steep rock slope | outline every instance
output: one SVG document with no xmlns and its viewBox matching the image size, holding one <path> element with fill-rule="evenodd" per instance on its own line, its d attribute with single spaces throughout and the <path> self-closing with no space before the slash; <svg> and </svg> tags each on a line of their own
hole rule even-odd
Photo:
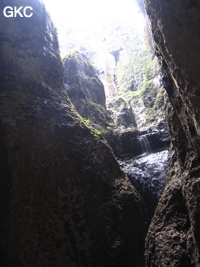
<svg viewBox="0 0 200 267">
<path fill-rule="evenodd" d="M 91 60 L 83 52 L 74 50 L 69 50 L 68 53 L 63 60 L 64 72 L 64 83 L 69 97 L 79 114 L 84 118 L 86 122 L 90 122 L 97 128 L 99 128 L 106 129 L 109 124 L 113 122 L 112 118 L 108 115 L 106 111 L 105 94 L 104 87 L 97 74 L 97 72 L 92 64 Z"/>
<path fill-rule="evenodd" d="M 69 50 L 75 49 L 83 52 L 89 57 L 88 64 L 92 61 L 98 71 L 99 76 L 104 85 L 106 97 L 107 108 L 112 110 L 113 102 L 118 103 L 118 99 L 123 98 L 127 103 L 127 107 L 131 107 L 135 114 L 135 118 L 139 127 L 157 126 L 160 122 L 164 120 L 163 104 L 164 92 L 160 79 L 160 68 L 154 55 L 148 51 L 153 49 L 149 48 L 152 44 L 148 35 L 144 38 L 143 26 L 144 22 L 144 17 L 141 13 L 135 1 L 131 1 L 133 10 L 133 18 L 136 14 L 135 20 L 123 17 L 123 10 L 121 16 L 114 16 L 115 5 L 113 11 L 106 15 L 102 13 L 102 19 L 92 22 L 89 27 L 82 28 L 70 27 L 70 22 L 64 21 L 61 26 L 58 22 L 59 34 L 59 40 L 63 56 Z M 143 10 L 141 1 L 137 1 L 143 13 Z M 148 50 L 146 45 L 148 42 Z M 115 97 L 114 102 L 112 98 Z"/>
<path fill-rule="evenodd" d="M 68 55 L 63 59 L 64 71 L 64 82 L 69 95 L 71 95 L 71 98 L 75 97 L 76 90 L 79 90 L 83 98 L 100 105 L 105 106 L 105 94 L 104 90 L 103 85 L 97 76 L 91 62 L 84 53 L 79 52 L 74 50 L 68 52 Z"/>
<path fill-rule="evenodd" d="M 21 266 L 96 266 L 138 266 L 143 254 L 143 246 L 146 229 L 145 214 L 141 198 L 134 188 L 123 174 L 110 149 L 103 141 L 95 137 L 76 112 L 67 97 L 63 82 L 63 68 L 59 57 L 57 40 L 54 28 L 45 11 L 43 4 L 38 0 L 31 0 L 27 3 L 33 7 L 34 15 L 30 18 L 9 18 L 0 17 L 0 141 L 0 211 L 0 220 L 1 224 L 0 233 L 0 265 L 12 267 Z M 25 1 L 19 0 L 13 0 L 8 3 L 14 6 L 23 6 Z M 0 15 L 8 2 L 0 0 Z"/>
<path fill-rule="evenodd" d="M 200 211 L 199 207 L 200 193 L 199 189 L 200 165 L 200 134 L 199 130 L 200 120 L 200 108 L 199 104 L 200 98 L 200 55 L 199 51 L 200 43 L 200 35 L 199 31 L 200 21 L 199 10 L 200 12 L 200 1 L 181 1 L 183 0 L 156 1 L 146 0 L 147 11 L 151 21 L 153 34 L 156 44 L 156 48 L 162 67 L 163 77 L 163 81 L 169 97 L 170 102 L 167 108 L 167 113 L 168 121 L 172 143 L 170 165 L 167 186 L 161 199 L 149 230 L 147 238 L 146 256 L 147 266 L 168 266 L 199 266 L 200 262 Z"/>
<path fill-rule="evenodd" d="M 152 218 L 154 212 L 159 198 L 164 188 L 166 180 L 166 174 L 168 157 L 169 137 L 168 132 L 164 130 L 165 126 L 159 125 L 152 130 L 150 126 L 148 130 L 139 131 L 138 127 L 132 107 L 129 107 L 124 99 L 120 97 L 116 100 L 111 101 L 112 112 L 104 107 L 100 101 L 96 103 L 99 95 L 103 95 L 104 89 L 98 77 L 97 72 L 98 72 L 84 53 L 80 51 L 69 50 L 67 56 L 63 59 L 64 71 L 64 83 L 70 99 L 73 103 L 76 109 L 83 118 L 84 121 L 90 126 L 94 136 L 98 138 L 103 135 L 113 150 L 114 154 L 117 158 L 120 165 L 128 176 L 131 182 L 139 192 L 144 200 L 149 218 Z M 114 117 L 114 121 L 109 115 L 110 113 Z"/>
</svg>

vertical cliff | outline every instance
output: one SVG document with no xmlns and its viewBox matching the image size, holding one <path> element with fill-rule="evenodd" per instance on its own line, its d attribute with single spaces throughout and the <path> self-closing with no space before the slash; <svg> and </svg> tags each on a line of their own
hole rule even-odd
<svg viewBox="0 0 200 267">
<path fill-rule="evenodd" d="M 152 218 L 159 198 L 165 186 L 168 157 L 169 135 L 165 128 L 165 121 L 160 118 L 158 114 L 164 115 L 162 110 L 154 114 L 159 122 L 153 121 L 154 129 L 152 124 L 145 130 L 140 131 L 135 118 L 135 114 L 131 106 L 130 107 L 122 97 L 110 101 L 110 109 L 106 109 L 103 105 L 104 88 L 97 74 L 98 72 L 91 63 L 87 56 L 83 52 L 71 50 L 63 60 L 64 70 L 64 83 L 69 97 L 78 113 L 82 116 L 84 121 L 90 126 L 95 136 L 99 139 L 102 134 L 112 149 L 120 165 L 128 176 L 131 182 L 136 188 L 143 198 L 150 219 Z M 135 103 L 141 99 L 138 94 L 139 98 L 133 97 Z M 113 121 L 110 115 L 110 113 L 114 117 Z"/>
<path fill-rule="evenodd" d="M 21 266 L 71 266 L 138 266 L 142 260 L 144 240 L 146 229 L 146 219 L 143 204 L 140 196 L 123 174 L 110 149 L 102 139 L 96 137 L 81 119 L 72 106 L 66 93 L 63 82 L 63 68 L 60 60 L 55 30 L 40 0 L 28 0 L 34 11 L 32 18 L 6 18 L 2 16 L 2 10 L 8 2 L 1 0 L 0 5 L 0 153 L 0 198 L 0 219 L 1 225 L 0 232 L 0 265 L 12 267 Z M 13 0 L 8 3 L 14 6 L 23 6 L 27 1 Z"/>
<path fill-rule="evenodd" d="M 199 51 L 200 43 L 200 34 L 199 30 L 200 24 L 200 1 L 194 1 L 181 0 L 171 1 L 173 0 L 165 1 L 146 0 L 146 7 L 151 23 L 154 38 L 156 46 L 156 52 L 159 58 L 162 68 L 164 85 L 169 97 L 169 101 L 167 109 L 167 118 L 172 142 L 171 149 L 170 165 L 168 177 L 168 183 L 159 203 L 157 210 L 153 219 L 147 236 L 146 259 L 147 266 L 199 266 L 200 262 L 200 211 L 199 207 L 200 195 L 200 127 L 200 108 L 199 104 L 200 98 L 200 55 Z"/>
<path fill-rule="evenodd" d="M 67 55 L 63 58 L 64 74 L 64 82 L 67 93 L 74 106 L 76 110 L 84 119 L 88 124 L 92 125 L 102 131 L 105 131 L 108 125 L 113 122 L 112 118 L 108 115 L 106 111 L 105 94 L 104 87 L 97 74 L 97 71 L 94 67 L 90 59 L 86 55 L 85 53 L 75 50 L 69 50 Z"/>
</svg>

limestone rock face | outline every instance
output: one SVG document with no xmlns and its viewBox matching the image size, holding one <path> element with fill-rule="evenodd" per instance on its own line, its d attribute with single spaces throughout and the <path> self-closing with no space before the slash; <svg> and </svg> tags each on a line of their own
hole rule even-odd
<svg viewBox="0 0 200 267">
<path fill-rule="evenodd" d="M 146 0 L 147 11 L 151 21 L 152 28 L 154 39 L 156 43 L 156 50 L 162 66 L 163 77 L 163 81 L 169 97 L 170 103 L 167 108 L 167 117 L 172 141 L 171 156 L 167 187 L 161 199 L 148 233 L 146 252 L 147 266 L 166 266 L 199 266 L 200 262 L 200 211 L 199 207 L 200 195 L 199 187 L 200 183 L 200 107 L 199 103 L 200 99 L 200 55 L 199 51 L 200 43 L 200 34 L 199 30 L 200 20 L 199 12 L 200 8 L 200 1 L 175 0 L 163 1 Z"/>
<path fill-rule="evenodd" d="M 7 18 L 1 17 L 0 30 L 0 178 L 0 224 L 0 265 L 9 267 L 20 266 L 56 266 L 61 267 L 72 266 L 139 266 L 142 259 L 144 240 L 146 229 L 146 219 L 142 200 L 138 193 L 125 177 L 114 157 L 110 149 L 101 138 L 96 138 L 74 110 L 67 96 L 63 81 L 63 69 L 58 52 L 58 45 L 54 28 L 45 11 L 43 4 L 38 0 L 30 0 L 29 5 L 33 6 L 34 14 L 32 18 Z M 24 0 L 12 0 L 9 5 L 23 6 Z M 7 3 L 6 1 L 0 1 L 0 14 Z M 104 97 L 102 92 L 98 101 L 104 104 Z"/>
<path fill-rule="evenodd" d="M 95 91 L 98 84 L 92 81 L 98 81 L 97 72 L 86 55 L 78 51 L 70 50 L 64 60 L 65 85 L 69 96 L 79 114 L 82 115 L 83 119 L 91 128 L 95 136 L 99 138 L 101 134 L 106 140 L 112 149 L 121 167 L 125 171 L 133 186 L 138 190 L 144 201 L 149 219 L 153 216 L 159 198 L 164 188 L 166 179 L 167 161 L 169 142 L 169 135 L 164 124 L 162 124 L 163 120 L 157 115 L 162 113 L 156 111 L 156 107 L 159 108 L 158 104 L 153 105 L 153 111 L 154 115 L 150 115 L 151 119 L 156 126 L 151 124 L 146 130 L 140 131 L 137 124 L 136 115 L 133 110 L 132 106 L 121 97 L 115 98 L 110 101 L 106 109 L 103 105 L 95 103 L 93 99 L 85 96 L 82 92 L 88 88 Z M 159 90 L 150 88 L 148 94 L 143 95 L 146 99 L 150 99 L 154 98 L 154 102 L 158 101 L 154 94 Z M 155 75 L 155 72 L 150 71 L 151 67 L 147 73 L 148 79 L 152 80 Z M 115 58 L 117 64 L 120 51 L 116 50 L 111 52 Z M 80 86 L 69 85 L 71 80 L 81 81 Z M 138 98 L 134 99 L 136 104 L 139 99 L 142 100 L 140 93 Z M 73 64 L 69 64 L 72 60 L 76 66 L 75 69 Z M 90 71 L 90 76 L 87 75 L 89 67 Z M 149 113 L 144 110 L 144 114 Z M 149 82 L 147 87 L 151 86 Z M 157 122 L 154 121 L 155 116 Z M 158 124 L 159 118 L 161 120 Z M 150 92 L 152 92 L 152 97 Z"/>
<path fill-rule="evenodd" d="M 86 123 L 92 127 L 94 135 L 98 139 L 102 134 L 112 149 L 114 154 L 117 158 L 120 165 L 123 169 L 134 186 L 140 193 L 144 201 L 149 219 L 152 217 L 159 198 L 164 188 L 166 179 L 167 159 L 168 154 L 166 150 L 169 146 L 169 133 L 165 130 L 165 125 L 161 125 L 162 120 L 154 129 L 149 126 L 148 130 L 139 131 L 135 114 L 132 107 L 121 97 L 112 99 L 109 104 L 107 110 L 103 105 L 95 103 L 95 98 L 91 99 L 90 96 L 83 93 L 90 88 L 93 93 L 100 89 L 97 84 L 101 84 L 97 75 L 97 72 L 86 55 L 79 51 L 71 50 L 63 61 L 65 75 L 64 80 L 68 94 L 76 109 Z M 149 99 L 153 98 L 155 103 L 156 99 L 154 92 L 158 91 L 151 88 L 150 91 L 153 92 L 153 97 L 150 93 L 143 96 Z M 117 50 L 112 53 L 115 57 L 117 63 L 118 55 Z M 154 115 L 150 115 L 151 119 L 158 114 L 154 108 Z M 148 76 L 155 76 L 149 70 Z M 157 117 L 156 121 L 159 121 Z"/>
<path fill-rule="evenodd" d="M 113 119 L 115 123 L 119 128 L 124 129 L 128 128 L 137 129 L 137 125 L 134 112 L 133 111 L 132 107 L 127 105 L 126 101 L 122 98 L 121 97 L 116 100 L 113 100 L 109 105 L 109 112 Z"/>
<path fill-rule="evenodd" d="M 63 59 L 64 73 L 64 83 L 69 97 L 79 114 L 85 119 L 91 121 L 92 125 L 97 128 L 102 127 L 104 130 L 110 123 L 114 123 L 113 122 L 112 118 L 107 114 L 105 106 L 105 94 L 104 87 L 102 83 L 98 77 L 95 69 L 90 59 L 82 52 L 74 50 L 69 50 L 68 55 Z"/>
<path fill-rule="evenodd" d="M 76 94 L 79 98 L 81 96 L 82 98 L 100 105 L 105 106 L 105 94 L 103 85 L 96 75 L 95 70 L 91 62 L 83 52 L 73 51 L 67 55 L 63 60 L 64 70 L 64 82 L 69 96 L 72 100 L 72 103 L 74 98 L 76 99 Z"/>
</svg>

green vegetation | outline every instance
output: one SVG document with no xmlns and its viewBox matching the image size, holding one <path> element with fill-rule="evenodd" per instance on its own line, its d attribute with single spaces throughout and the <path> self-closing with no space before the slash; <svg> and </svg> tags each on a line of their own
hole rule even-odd
<svg viewBox="0 0 200 267">
<path fill-rule="evenodd" d="M 91 122 L 91 120 L 89 119 L 83 119 L 83 120 L 86 124 L 90 124 Z"/>
<path fill-rule="evenodd" d="M 100 137 L 102 133 L 101 131 L 95 130 L 92 132 L 94 137 L 96 138 L 100 138 Z"/>
<path fill-rule="evenodd" d="M 159 90 L 159 91 L 156 97 L 155 103 L 154 107 L 155 105 L 154 109 L 156 110 L 159 110 L 163 108 L 164 104 L 164 90 Z"/>
<path fill-rule="evenodd" d="M 147 81 L 148 81 L 154 78 L 157 73 L 157 72 L 154 68 L 154 66 L 155 62 L 149 58 L 148 59 L 148 60 L 146 64 L 146 67 L 144 69 L 144 80 Z"/>
<path fill-rule="evenodd" d="M 86 63 L 87 65 L 92 67 L 95 68 L 95 67 L 92 61 L 89 59 Z"/>
<path fill-rule="evenodd" d="M 147 81 L 149 82 L 146 82 L 144 89 L 142 91 L 142 99 L 145 106 L 145 107 L 149 107 L 149 108 L 153 107 L 154 103 L 155 103 L 156 95 L 157 93 L 156 88 L 153 82 L 151 81 Z"/>
<path fill-rule="evenodd" d="M 70 49 L 68 50 L 67 50 L 66 54 L 62 57 L 65 58 L 71 55 L 73 55 L 78 51 L 75 49 Z"/>
<path fill-rule="evenodd" d="M 139 39 L 135 39 L 133 35 L 131 38 L 125 41 L 125 45 L 128 53 L 128 61 L 125 66 L 121 69 L 122 75 L 120 81 L 119 79 L 119 84 L 120 90 L 122 90 L 126 92 L 132 90 L 130 91 L 135 91 L 139 88 L 141 87 L 144 82 L 145 71 L 144 66 L 148 64 L 149 56 L 145 47 Z"/>
<path fill-rule="evenodd" d="M 87 55 L 83 52 L 76 49 L 69 49 L 65 52 L 67 53 L 62 57 L 65 58 L 70 56 L 76 58 L 77 60 L 80 55 L 85 55 L 85 56 Z"/>
</svg>

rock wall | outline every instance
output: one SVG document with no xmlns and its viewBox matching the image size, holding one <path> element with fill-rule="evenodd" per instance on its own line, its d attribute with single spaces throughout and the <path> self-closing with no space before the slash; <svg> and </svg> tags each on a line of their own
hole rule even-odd
<svg viewBox="0 0 200 267">
<path fill-rule="evenodd" d="M 71 266 L 139 266 L 143 256 L 144 239 L 146 231 L 146 217 L 142 200 L 140 196 L 123 174 L 110 149 L 104 141 L 96 137 L 77 114 L 68 99 L 63 82 L 63 68 L 59 57 L 58 46 L 55 30 L 45 11 L 43 4 L 38 0 L 30 0 L 28 4 L 33 7 L 34 15 L 30 18 L 6 18 L 2 16 L 2 10 L 8 2 L 1 0 L 0 5 L 0 136 L 0 224 L 0 265 L 9 267 L 24 266 Z M 27 1 L 13 0 L 8 3 L 12 6 L 22 6 Z"/>
<path fill-rule="evenodd" d="M 100 102 L 95 103 L 99 96 L 104 92 L 104 88 L 97 75 L 97 71 L 85 53 L 77 50 L 69 50 L 67 56 L 63 59 L 64 71 L 64 83 L 69 97 L 77 111 L 83 118 L 82 120 L 86 122 L 97 138 L 104 137 L 110 146 L 121 167 L 127 175 L 132 184 L 143 198 L 149 220 L 153 217 L 154 212 L 161 194 L 164 188 L 166 180 L 166 174 L 168 158 L 168 150 L 170 142 L 169 138 L 169 134 L 166 128 L 166 122 L 158 117 L 158 113 L 163 113 L 162 110 L 155 115 L 161 120 L 156 126 L 150 125 L 147 130 L 140 131 L 136 121 L 135 115 L 132 108 L 122 97 L 112 99 L 107 110 Z M 127 75 L 122 72 L 121 75 Z M 137 102 L 138 98 L 133 101 Z M 150 98 L 149 94 L 146 98 Z M 150 117 L 153 121 L 153 116 Z"/>
<path fill-rule="evenodd" d="M 75 108 L 85 121 L 102 131 L 106 129 L 113 121 L 106 111 L 105 105 L 105 94 L 104 87 L 97 74 L 97 71 L 93 65 L 90 59 L 83 52 L 75 50 L 69 50 L 68 53 L 63 60 L 64 72 L 64 83 L 69 97 Z"/>
<path fill-rule="evenodd" d="M 82 98 L 97 104 L 99 104 L 105 107 L 105 93 L 104 88 L 102 83 L 99 79 L 92 64 L 92 63 L 85 53 L 74 50 L 69 50 L 68 55 L 67 54 L 63 60 L 64 70 L 64 81 L 69 97 L 73 100 L 78 93 L 79 100 L 81 96 Z M 78 106 L 75 107 L 78 108 Z"/>
<path fill-rule="evenodd" d="M 146 0 L 146 7 L 150 20 L 156 47 L 156 52 L 159 58 L 162 68 L 164 85 L 169 97 L 169 102 L 167 108 L 167 117 L 172 141 L 169 173 L 167 186 L 162 196 L 149 230 L 146 242 L 146 266 L 200 266 L 200 211 L 199 207 L 200 193 L 200 125 L 200 108 L 199 104 L 200 98 L 200 55 L 199 51 L 200 43 L 200 34 L 199 30 L 200 22 L 200 1 L 185 0 L 165 1 Z"/>
</svg>

